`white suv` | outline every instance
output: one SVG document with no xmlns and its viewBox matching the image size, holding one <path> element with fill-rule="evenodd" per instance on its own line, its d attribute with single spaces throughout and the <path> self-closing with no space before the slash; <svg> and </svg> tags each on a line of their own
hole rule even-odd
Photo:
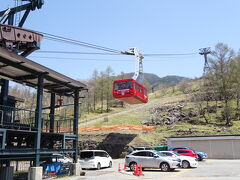
<svg viewBox="0 0 240 180">
<path fill-rule="evenodd" d="M 112 167 L 112 159 L 108 153 L 106 151 L 102 150 L 82 150 L 84 151 L 80 151 L 80 158 L 79 162 L 80 164 L 83 169 L 98 169 L 98 170 L 104 167 Z"/>
</svg>

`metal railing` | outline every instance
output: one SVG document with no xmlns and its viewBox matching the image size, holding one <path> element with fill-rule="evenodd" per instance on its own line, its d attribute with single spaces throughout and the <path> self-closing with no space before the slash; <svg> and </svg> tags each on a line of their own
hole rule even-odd
<svg viewBox="0 0 240 180">
<path fill-rule="evenodd" d="M 68 116 L 61 116 L 55 115 L 54 118 L 54 127 L 52 130 L 50 127 L 50 116 L 52 116 L 52 114 L 43 114 L 43 122 L 42 131 L 45 132 L 63 133 L 72 133 L 73 131 L 73 118 Z"/>
<path fill-rule="evenodd" d="M 18 172 L 25 171 L 27 172 L 29 169 L 30 166 L 31 168 L 31 162 L 29 161 L 12 161 L 9 163 L 11 164 L 9 165 L 14 167 L 14 172 Z"/>
<path fill-rule="evenodd" d="M 8 129 L 16 129 L 27 130 L 36 131 L 37 129 L 37 125 L 35 121 L 36 111 L 34 111 L 22 108 L 15 108 L 13 107 L 0 105 L 0 127 Z M 73 117 L 71 116 L 64 116 L 54 115 L 47 113 L 42 113 L 42 132 L 66 133 L 72 133 L 73 131 Z M 50 129 L 50 117 L 51 117 L 54 116 L 54 125 L 53 129 Z"/>
<path fill-rule="evenodd" d="M 28 130 L 32 130 L 36 129 L 35 122 L 35 112 L 33 111 L 21 108 L 15 108 L 13 107 L 0 105 L 0 126 L 4 128 L 11 129 L 19 129 Z"/>
</svg>

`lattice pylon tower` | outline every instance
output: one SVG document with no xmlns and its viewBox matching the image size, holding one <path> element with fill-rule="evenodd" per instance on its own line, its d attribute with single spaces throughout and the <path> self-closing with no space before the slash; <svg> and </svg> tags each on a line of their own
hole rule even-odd
<svg viewBox="0 0 240 180">
<path fill-rule="evenodd" d="M 203 75 L 205 75 L 210 67 L 209 67 L 207 55 L 211 53 L 210 48 L 210 47 L 206 48 L 202 48 L 198 50 L 200 50 L 199 54 L 202 55 L 204 55 L 204 62 Z"/>
</svg>

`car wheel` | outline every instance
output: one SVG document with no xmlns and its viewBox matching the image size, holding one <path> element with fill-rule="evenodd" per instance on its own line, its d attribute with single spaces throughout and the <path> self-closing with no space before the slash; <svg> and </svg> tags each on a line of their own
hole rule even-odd
<svg viewBox="0 0 240 180">
<path fill-rule="evenodd" d="M 164 172 L 170 171 L 170 167 L 168 163 L 165 162 L 160 164 L 160 169 Z"/>
<path fill-rule="evenodd" d="M 109 168 L 113 167 L 112 166 L 112 162 L 110 160 L 109 164 Z"/>
<path fill-rule="evenodd" d="M 182 168 L 189 168 L 190 167 L 190 163 L 188 161 L 184 160 L 183 162 L 182 160 Z"/>
<path fill-rule="evenodd" d="M 160 164 L 160 169 L 165 172 L 170 171 L 170 167 L 168 163 L 164 162 L 165 163 Z"/>
<path fill-rule="evenodd" d="M 131 162 L 129 166 L 130 170 L 133 171 L 135 170 L 136 163 L 135 162 Z"/>
<path fill-rule="evenodd" d="M 97 170 L 100 170 L 101 168 L 101 164 L 99 162 L 97 165 Z"/>
<path fill-rule="evenodd" d="M 202 157 L 199 156 L 198 159 L 198 161 L 202 161 L 203 160 Z"/>
</svg>

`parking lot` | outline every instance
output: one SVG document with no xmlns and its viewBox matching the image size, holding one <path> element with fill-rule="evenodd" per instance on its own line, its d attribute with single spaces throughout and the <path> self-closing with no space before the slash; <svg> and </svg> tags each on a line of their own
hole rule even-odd
<svg viewBox="0 0 240 180">
<path fill-rule="evenodd" d="M 177 169 L 172 172 L 161 172 L 161 170 L 155 169 L 147 169 L 143 171 L 144 176 L 140 176 L 140 177 L 132 175 L 132 172 L 127 170 L 125 171 L 118 172 L 118 167 L 120 162 L 121 169 L 123 169 L 124 159 L 118 159 L 113 161 L 113 167 L 99 170 L 85 170 L 86 174 L 85 176 L 77 177 L 59 178 L 62 180 L 76 180 L 80 179 L 93 180 L 120 180 L 124 179 L 128 180 L 143 179 L 160 179 L 183 180 L 187 179 L 191 180 L 193 179 L 202 180 L 207 180 L 205 179 L 216 180 L 240 179 L 240 160 L 222 160 L 210 159 L 200 162 L 198 168 L 182 169 Z"/>
</svg>

